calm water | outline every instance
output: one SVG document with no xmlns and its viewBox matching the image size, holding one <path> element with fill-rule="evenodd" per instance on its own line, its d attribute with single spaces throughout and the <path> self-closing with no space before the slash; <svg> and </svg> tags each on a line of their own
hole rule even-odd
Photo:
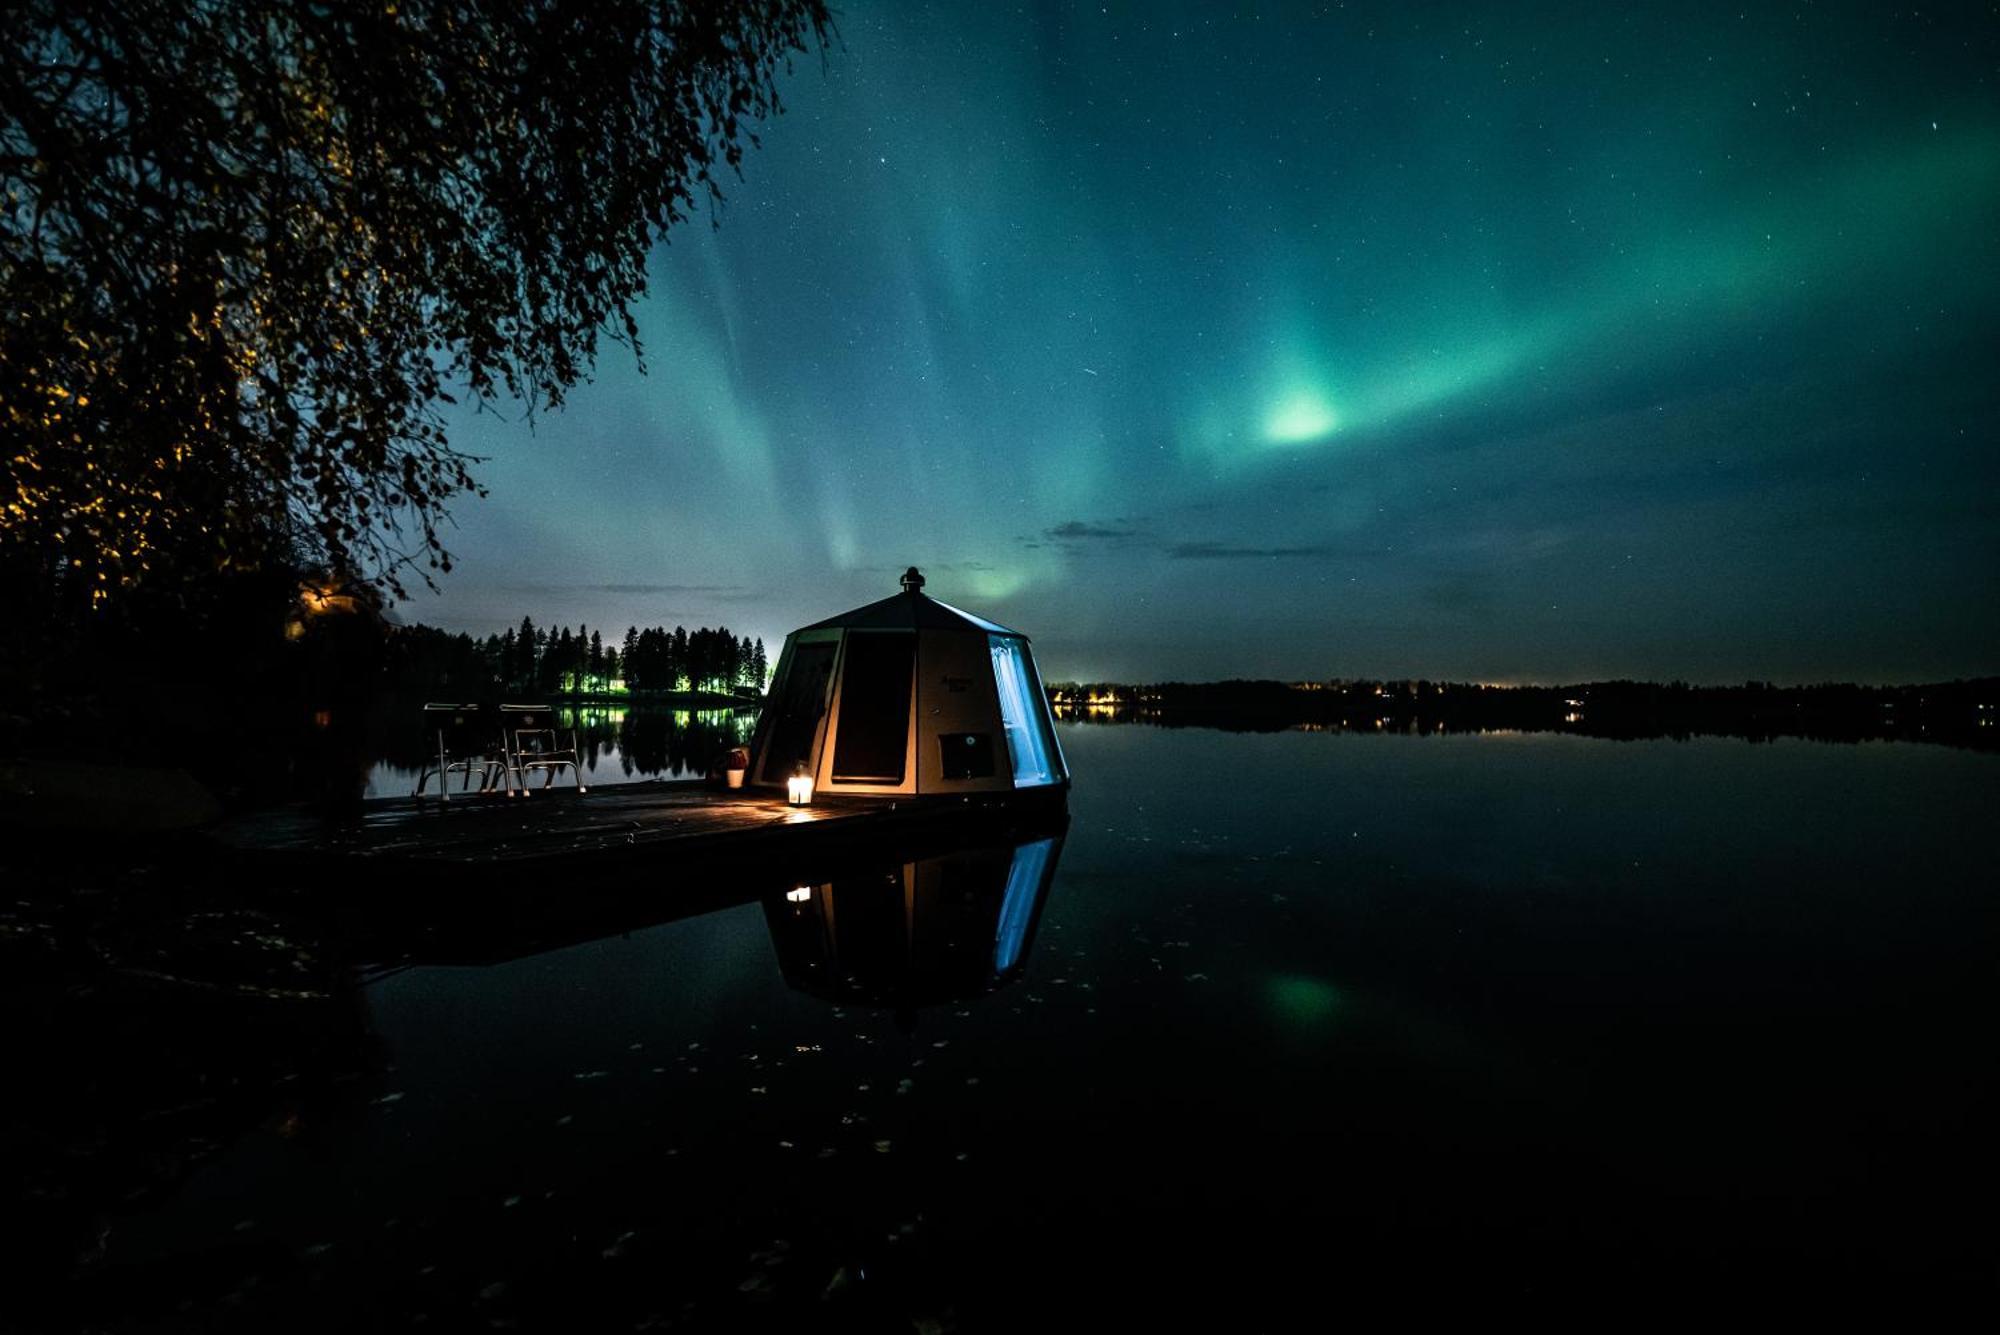
<svg viewBox="0 0 2000 1335">
<path fill-rule="evenodd" d="M 1066 726 L 1074 820 L 1062 839 L 927 859 L 908 849 L 805 887 L 743 887 L 757 901 L 556 951 L 474 967 L 414 965 L 365 985 L 301 1052 L 337 1049 L 180 1183 L 110 1222 L 101 1276 L 173 1276 L 191 1324 L 265 1324 L 300 1309 L 334 1323 L 643 1328 L 1043 1329 L 1200 1315 L 1231 1328 L 1289 1328 L 1377 1310 L 1551 1313 L 1609 1299 L 1625 1315 L 1729 1294 L 1796 1309 L 1883 1300 L 1905 1307 L 1992 1291 L 1991 1130 L 1980 1092 L 1992 1075 L 1990 862 L 2000 759 L 1924 746 L 1274 734 Z"/>
<path fill-rule="evenodd" d="M 700 778 L 727 749 L 749 744 L 758 718 L 755 710 L 657 710 L 583 706 L 557 709 L 558 727 L 575 731 L 586 786 L 656 778 Z M 379 760 L 369 769 L 365 797 L 401 797 L 412 793 L 420 773 L 418 757 L 409 751 L 417 740 L 399 732 L 393 739 L 405 753 Z M 466 782 L 463 776 L 454 776 L 453 792 L 461 791 Z M 434 774 L 427 782 L 427 791 L 436 792 L 438 781 Z"/>
</svg>

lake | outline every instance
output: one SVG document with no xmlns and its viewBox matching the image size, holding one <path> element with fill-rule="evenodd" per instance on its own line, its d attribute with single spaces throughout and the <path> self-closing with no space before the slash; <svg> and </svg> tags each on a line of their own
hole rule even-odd
<svg viewBox="0 0 2000 1335">
<path fill-rule="evenodd" d="M 257 1092 L 189 1170 L 108 1214 L 87 1274 L 107 1324 L 403 1326 L 414 1313 L 435 1327 L 1012 1330 L 1203 1320 L 1232 1329 L 1287 1328 L 1364 1314 L 1595 1314 L 1611 1320 L 1725 1299 L 1792 1314 L 1885 1301 L 1905 1313 L 1991 1290 L 1991 877 L 1999 756 L 1908 744 L 1618 742 L 1552 735 L 1257 734 L 1070 724 L 1060 731 L 1076 780 L 1068 832 L 995 849 L 896 850 L 820 884 L 745 888 L 752 902 L 559 950 L 477 966 L 390 962 L 336 1002 L 228 1045 Z"/>
<path fill-rule="evenodd" d="M 612 706 L 566 706 L 557 710 L 558 727 L 574 731 L 587 786 L 654 778 L 701 778 L 712 763 L 730 748 L 749 745 L 756 725 L 757 711 L 748 709 L 669 710 Z M 406 796 L 413 792 L 421 771 L 421 741 L 396 728 L 385 740 L 397 741 L 396 753 L 379 758 L 369 768 L 364 795 L 368 798 Z M 468 780 L 454 775 L 453 791 L 463 790 Z M 434 774 L 427 782 L 428 792 L 436 793 L 439 781 Z"/>
</svg>

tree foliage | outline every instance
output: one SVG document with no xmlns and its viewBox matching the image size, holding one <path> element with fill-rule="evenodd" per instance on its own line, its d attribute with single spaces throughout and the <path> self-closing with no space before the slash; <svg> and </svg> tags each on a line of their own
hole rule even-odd
<svg viewBox="0 0 2000 1335">
<path fill-rule="evenodd" d="M 778 100 L 774 81 L 794 54 L 824 44 L 831 22 L 822 0 L 210 0 L 26 0 L 0 8 L 0 278 L 6 317 L 0 325 L 0 540 L 96 600 L 165 564 L 201 570 L 258 563 L 278 543 L 402 589 L 402 579 L 450 568 L 440 532 L 450 498 L 478 488 L 469 459 L 448 442 L 439 408 L 457 393 L 551 408 L 589 371 L 602 337 L 638 346 L 632 311 L 656 236 L 712 201 Z"/>
<path fill-rule="evenodd" d="M 736 636 L 727 628 L 632 628 L 626 633 L 627 652 L 605 644 L 600 629 L 559 627 L 551 634 L 524 616 L 519 628 L 480 640 L 424 626 L 397 627 L 391 634 L 390 684 L 396 689 L 424 694 L 446 689 L 468 699 L 503 692 L 585 696 L 610 691 L 619 677 L 628 691 L 651 693 L 686 691 L 726 693 L 739 686 L 765 687 L 766 665 L 762 640 Z"/>
</svg>

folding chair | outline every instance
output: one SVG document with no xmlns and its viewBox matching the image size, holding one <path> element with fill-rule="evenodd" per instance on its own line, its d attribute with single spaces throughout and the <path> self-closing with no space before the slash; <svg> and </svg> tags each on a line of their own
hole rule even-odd
<svg viewBox="0 0 2000 1335">
<path fill-rule="evenodd" d="M 463 774 L 461 793 L 469 792 L 474 771 L 480 774 L 479 792 L 487 792 L 497 774 L 505 776 L 504 748 L 496 744 L 493 719 L 485 706 L 427 702 L 421 711 L 428 751 L 412 795 L 421 802 L 428 778 L 433 774 L 440 776 L 439 800 L 449 801 L 448 782 L 453 773 Z"/>
<path fill-rule="evenodd" d="M 543 776 L 543 789 L 549 788 L 558 772 L 567 766 L 580 793 L 588 790 L 582 781 L 581 754 L 576 730 L 559 731 L 554 709 L 546 705 L 502 704 L 499 709 L 506 760 L 505 771 L 510 782 L 509 795 L 513 792 L 511 784 L 518 781 L 523 796 L 531 792 L 526 782 L 531 772 L 540 771 Z"/>
</svg>

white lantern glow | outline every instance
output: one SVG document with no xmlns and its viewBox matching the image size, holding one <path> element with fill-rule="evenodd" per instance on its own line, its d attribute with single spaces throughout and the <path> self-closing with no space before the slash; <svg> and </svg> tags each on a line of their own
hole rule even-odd
<svg viewBox="0 0 2000 1335">
<path fill-rule="evenodd" d="M 787 782 L 788 803 L 792 806 L 804 806 L 811 804 L 813 792 L 813 778 L 801 770 L 789 778 Z"/>
</svg>

